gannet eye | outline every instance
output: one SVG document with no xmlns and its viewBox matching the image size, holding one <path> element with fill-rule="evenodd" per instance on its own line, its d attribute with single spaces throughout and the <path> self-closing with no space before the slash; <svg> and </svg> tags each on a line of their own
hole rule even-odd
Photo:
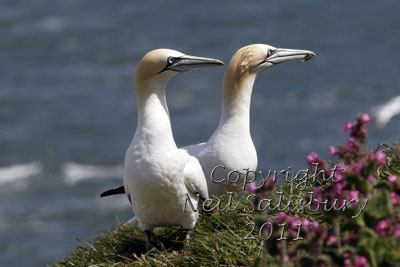
<svg viewBox="0 0 400 267">
<path fill-rule="evenodd" d="M 272 51 L 273 50 L 269 49 L 267 51 L 267 57 L 271 56 L 272 55 Z"/>
<path fill-rule="evenodd" d="M 175 62 L 175 58 L 173 57 L 168 57 L 167 60 L 168 64 L 171 65 Z"/>
</svg>

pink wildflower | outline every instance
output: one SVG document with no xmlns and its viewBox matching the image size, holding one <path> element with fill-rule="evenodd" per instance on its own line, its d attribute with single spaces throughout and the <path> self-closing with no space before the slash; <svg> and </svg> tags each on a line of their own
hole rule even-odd
<svg viewBox="0 0 400 267">
<path fill-rule="evenodd" d="M 298 225 L 303 222 L 298 218 L 293 218 L 293 220 L 291 222 L 291 228 L 294 229 L 298 229 Z"/>
<path fill-rule="evenodd" d="M 328 239 L 328 243 L 332 244 L 336 244 L 337 242 L 337 237 L 332 235 L 332 237 L 331 235 Z"/>
<path fill-rule="evenodd" d="M 344 171 L 347 169 L 347 166 L 341 163 L 340 162 L 337 166 L 337 170 L 335 172 L 335 176 L 334 174 L 333 180 L 335 180 L 335 182 L 336 182 L 342 179 Z M 330 176 L 332 175 L 332 171 L 330 171 Z"/>
<path fill-rule="evenodd" d="M 290 260 L 290 258 L 288 254 L 285 254 L 284 259 L 285 262 L 289 262 Z"/>
<path fill-rule="evenodd" d="M 351 263 L 350 259 L 346 258 L 344 261 L 344 266 L 351 266 Z"/>
<path fill-rule="evenodd" d="M 352 123 L 349 121 L 347 122 L 345 122 L 342 129 L 344 130 L 342 131 L 347 131 L 348 130 L 352 127 Z"/>
<path fill-rule="evenodd" d="M 332 157 L 334 157 L 336 153 L 336 150 L 334 146 L 330 146 L 329 149 L 329 155 Z"/>
<path fill-rule="evenodd" d="M 346 147 L 350 152 L 353 148 L 354 150 L 357 146 L 357 145 L 355 140 L 352 136 L 347 143 Z"/>
<path fill-rule="evenodd" d="M 357 190 L 353 190 L 349 192 L 349 197 L 350 201 L 351 199 L 358 200 L 359 198 L 359 191 Z"/>
<path fill-rule="evenodd" d="M 336 182 L 340 180 L 342 177 L 342 171 L 339 171 L 337 170 L 332 178 L 332 181 Z M 330 171 L 329 173 L 329 177 L 331 177 L 333 173 L 333 171 Z"/>
<path fill-rule="evenodd" d="M 387 220 L 385 219 L 383 219 L 379 221 L 375 227 L 375 231 L 380 235 L 385 236 L 387 233 L 389 226 L 389 224 Z"/>
<path fill-rule="evenodd" d="M 367 259 L 363 256 L 360 256 L 356 258 L 354 262 L 354 266 L 357 267 L 365 267 L 369 266 Z"/>
<path fill-rule="evenodd" d="M 315 187 L 314 190 L 314 198 L 319 201 L 322 201 L 322 197 L 321 194 L 322 192 L 321 188 L 317 187 Z"/>
<path fill-rule="evenodd" d="M 353 168 L 356 173 L 360 173 L 363 168 L 364 168 L 364 164 L 361 162 L 356 162 L 353 164 Z"/>
<path fill-rule="evenodd" d="M 313 221 L 311 224 L 311 226 L 314 230 L 318 228 L 319 224 L 318 221 Z"/>
<path fill-rule="evenodd" d="M 389 177 L 387 178 L 390 183 L 394 183 L 397 179 L 398 178 L 394 175 L 389 175 L 391 176 L 387 176 Z"/>
<path fill-rule="evenodd" d="M 377 152 L 373 157 L 373 159 L 377 160 L 378 164 L 382 166 L 385 166 L 386 164 L 386 155 L 382 152 Z"/>
<path fill-rule="evenodd" d="M 398 197 L 396 193 L 392 191 L 391 193 L 390 191 L 390 194 L 392 205 L 396 206 L 400 204 L 400 197 Z"/>
<path fill-rule="evenodd" d="M 343 195 L 342 194 L 342 190 L 347 186 L 347 182 L 343 180 L 338 182 L 337 182 L 333 185 L 333 189 L 335 193 L 339 196 Z"/>
<path fill-rule="evenodd" d="M 311 152 L 306 158 L 306 162 L 310 165 L 313 163 L 317 163 L 318 156 L 315 152 Z"/>
<path fill-rule="evenodd" d="M 367 123 L 371 121 L 371 120 L 370 116 L 366 113 L 360 115 L 360 120 L 365 123 Z"/>
<path fill-rule="evenodd" d="M 345 170 L 349 167 L 342 163 L 339 163 L 337 169 L 341 171 L 339 172 L 342 172 L 347 171 Z"/>
<path fill-rule="evenodd" d="M 248 186 L 247 191 L 252 194 L 256 192 L 256 187 L 255 183 L 252 183 Z"/>
<path fill-rule="evenodd" d="M 287 216 L 286 215 L 285 213 L 279 213 L 275 215 L 275 218 L 280 221 L 285 220 Z"/>
</svg>

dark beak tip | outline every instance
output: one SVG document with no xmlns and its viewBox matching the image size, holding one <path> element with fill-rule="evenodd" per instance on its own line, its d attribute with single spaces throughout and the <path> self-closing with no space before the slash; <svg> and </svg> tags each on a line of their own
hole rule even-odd
<svg viewBox="0 0 400 267">
<path fill-rule="evenodd" d="M 310 53 L 305 55 L 303 59 L 303 62 L 305 62 L 309 60 L 313 57 L 317 55 L 316 54 L 312 52 Z"/>
</svg>

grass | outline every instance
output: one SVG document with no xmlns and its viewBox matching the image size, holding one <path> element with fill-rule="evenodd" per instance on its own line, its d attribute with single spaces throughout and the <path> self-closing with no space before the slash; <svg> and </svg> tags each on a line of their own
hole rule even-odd
<svg viewBox="0 0 400 267">
<path fill-rule="evenodd" d="M 392 146 L 390 146 L 383 144 L 380 145 L 380 146 L 387 156 L 387 165 L 380 173 L 379 171 L 379 176 L 384 177 L 392 174 L 397 176 L 400 177 L 400 144 L 396 143 Z"/>
<path fill-rule="evenodd" d="M 145 235 L 138 225 L 124 225 L 118 222 L 115 232 L 105 232 L 90 242 L 79 240 L 83 243 L 76 248 L 69 257 L 55 264 L 54 266 L 168 266 L 215 266 L 250 265 L 262 256 L 263 245 L 260 239 L 252 240 L 244 240 L 244 238 L 251 230 L 251 225 L 245 226 L 250 222 L 254 222 L 253 214 L 243 213 L 243 207 L 250 208 L 245 203 L 245 195 L 234 196 L 233 206 L 240 202 L 237 209 L 232 212 L 227 211 L 215 212 L 210 216 L 201 216 L 191 234 L 191 240 L 187 242 L 176 241 L 179 234 L 179 227 L 164 227 L 156 228 L 155 232 L 159 237 L 159 242 L 148 253 L 144 253 L 145 249 Z"/>
</svg>

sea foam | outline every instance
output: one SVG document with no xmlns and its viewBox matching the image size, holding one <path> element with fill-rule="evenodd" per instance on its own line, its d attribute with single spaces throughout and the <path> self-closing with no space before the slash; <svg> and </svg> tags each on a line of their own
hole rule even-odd
<svg viewBox="0 0 400 267">
<path fill-rule="evenodd" d="M 63 174 L 64 180 L 67 185 L 72 186 L 80 182 L 91 179 L 120 178 L 122 181 L 123 171 L 123 166 L 107 166 L 85 165 L 72 162 L 69 162 L 63 165 Z"/>
</svg>

